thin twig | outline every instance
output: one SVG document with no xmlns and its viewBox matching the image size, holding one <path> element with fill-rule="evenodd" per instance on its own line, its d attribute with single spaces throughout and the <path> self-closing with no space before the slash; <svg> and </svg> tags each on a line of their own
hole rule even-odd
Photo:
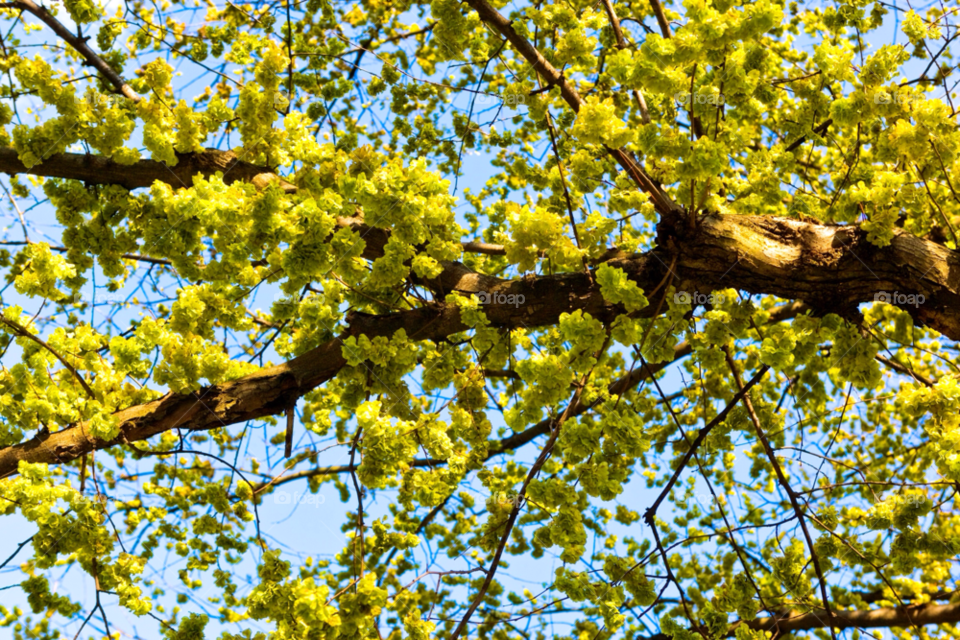
<svg viewBox="0 0 960 640">
<path fill-rule="evenodd" d="M 76 378 L 87 393 L 92 399 L 96 400 L 96 396 L 94 392 L 77 370 L 66 361 L 66 359 L 44 341 L 32 333 L 27 329 L 15 321 L 0 316 L 0 321 L 12 329 L 16 334 L 29 339 L 38 344 L 56 357 L 71 374 Z"/>
</svg>

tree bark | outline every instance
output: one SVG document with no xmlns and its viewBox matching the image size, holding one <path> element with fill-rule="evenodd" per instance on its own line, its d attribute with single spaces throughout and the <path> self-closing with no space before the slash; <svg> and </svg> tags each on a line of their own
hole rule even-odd
<svg viewBox="0 0 960 640">
<path fill-rule="evenodd" d="M 228 184 L 239 181 L 248 181 L 261 188 L 275 179 L 285 191 L 291 192 L 297 190 L 295 186 L 279 178 L 272 170 L 243 161 L 233 152 L 210 149 L 199 153 L 177 154 L 178 162 L 176 166 L 171 167 L 162 162 L 144 159 L 129 165 L 121 164 L 102 156 L 69 153 L 55 154 L 28 169 L 21 161 L 15 148 L 0 147 L 0 172 L 11 174 L 26 173 L 39 176 L 73 179 L 95 184 L 114 184 L 130 189 L 151 187 L 156 180 L 178 188 L 192 186 L 194 177 L 199 174 L 208 177 L 219 171 L 223 173 L 224 182 Z"/>
<path fill-rule="evenodd" d="M 870 610 L 850 611 L 834 611 L 834 616 L 831 626 L 838 629 L 859 628 L 888 628 L 893 627 L 904 628 L 934 624 L 947 624 L 960 622 L 960 603 L 941 605 L 928 603 L 894 608 L 889 607 Z M 781 634 L 785 633 L 823 628 L 827 627 L 826 616 L 822 613 L 811 612 L 804 614 L 762 618 L 746 623 L 751 629 L 777 631 Z"/>
<path fill-rule="evenodd" d="M 869 610 L 835 611 L 831 626 L 836 629 L 902 628 L 919 627 L 934 624 L 952 624 L 960 622 L 960 603 L 941 605 L 926 603 L 894 608 L 888 607 Z M 821 611 L 802 614 L 792 612 L 777 616 L 760 618 L 751 621 L 734 623 L 729 629 L 726 637 L 734 637 L 737 626 L 745 623 L 750 629 L 773 632 L 775 638 L 794 632 L 828 628 L 827 615 Z M 648 637 L 643 640 L 671 640 L 671 636 L 661 633 Z"/>
<path fill-rule="evenodd" d="M 872 302 L 878 293 L 902 295 L 891 299 L 916 320 L 955 340 L 960 338 L 960 256 L 954 251 L 899 231 L 890 246 L 879 248 L 866 241 L 866 233 L 854 226 L 817 225 L 784 218 L 710 215 L 701 217 L 696 231 L 684 232 L 682 221 L 666 218 L 659 228 L 659 247 L 651 252 L 610 260 L 645 291 L 652 291 L 667 277 L 667 267 L 676 256 L 673 280 L 676 290 L 704 294 L 726 287 L 806 302 L 818 313 L 834 310 L 852 316 L 858 303 Z M 90 451 L 145 439 L 171 429 L 205 430 L 281 413 L 290 403 L 334 376 L 345 364 L 341 341 L 349 336 L 389 337 L 402 328 L 411 340 L 439 340 L 466 330 L 456 305 L 433 303 L 417 309 L 382 315 L 348 313 L 344 334 L 290 361 L 234 381 L 202 388 L 193 394 L 169 394 L 156 401 L 118 412 L 122 434 L 112 441 L 97 441 L 82 424 L 0 450 L 0 478 L 16 473 L 19 461 L 55 463 L 68 462 Z M 469 293 L 484 290 L 501 302 L 507 296 L 521 304 L 494 303 L 483 306 L 492 327 L 508 329 L 556 324 L 561 314 L 580 310 L 608 323 L 625 310 L 604 300 L 594 276 L 582 272 L 533 277 L 505 281 L 476 274 L 458 263 L 451 263 L 433 287 Z M 923 305 L 906 303 L 907 295 L 924 295 Z M 659 306 L 654 301 L 638 315 L 650 315 Z"/>
</svg>

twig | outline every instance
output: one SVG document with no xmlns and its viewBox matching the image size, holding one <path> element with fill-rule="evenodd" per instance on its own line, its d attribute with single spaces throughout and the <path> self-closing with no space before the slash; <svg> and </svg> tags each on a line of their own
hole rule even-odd
<svg viewBox="0 0 960 640">
<path fill-rule="evenodd" d="M 724 347 L 725 358 L 733 376 L 735 383 L 740 390 L 743 401 L 760 442 L 780 484 L 789 498 L 792 507 L 797 516 L 802 531 L 806 540 L 813 565 L 818 578 L 823 606 L 826 612 L 829 626 L 832 637 L 836 640 L 836 633 L 833 626 L 829 622 L 834 618 L 826 589 L 826 581 L 814 543 L 805 519 L 805 515 L 799 504 L 798 495 L 790 485 L 763 430 L 748 393 L 749 389 L 743 387 L 740 376 L 735 363 L 728 350 Z"/>
<path fill-rule="evenodd" d="M 697 436 L 681 460 L 667 484 L 657 497 L 652 506 L 647 509 L 644 514 L 644 520 L 652 526 L 653 519 L 660 505 L 672 489 L 684 469 L 693 455 L 713 428 L 724 420 L 737 403 L 742 399 L 753 386 L 759 382 L 768 370 L 768 366 L 764 365 L 747 384 L 738 392 L 718 415 L 706 425 L 700 429 Z M 641 359 L 642 364 L 646 367 L 646 363 Z"/>
<path fill-rule="evenodd" d="M 293 436 L 294 426 L 294 414 L 293 407 L 289 407 L 286 411 L 286 423 L 285 446 L 285 458 L 290 458 L 292 453 Z"/>
<path fill-rule="evenodd" d="M 621 50 L 626 48 L 627 44 L 622 29 L 611 0 L 602 0 L 617 41 L 617 47 Z M 638 89 L 633 89 L 632 94 L 640 110 L 642 122 L 647 125 L 651 121 L 645 99 Z"/>
<path fill-rule="evenodd" d="M 34 341 L 56 357 L 71 374 L 76 378 L 87 393 L 92 399 L 96 400 L 96 396 L 94 392 L 76 369 L 72 366 L 55 350 L 44 341 L 16 322 L 0 316 L 0 321 L 12 329 L 16 334 Z"/>
</svg>

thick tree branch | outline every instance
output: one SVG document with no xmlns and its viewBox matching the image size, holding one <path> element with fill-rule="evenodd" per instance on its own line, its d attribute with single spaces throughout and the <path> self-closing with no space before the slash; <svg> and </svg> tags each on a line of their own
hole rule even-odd
<svg viewBox="0 0 960 640">
<path fill-rule="evenodd" d="M 876 628 L 902 628 L 935 624 L 948 624 L 960 622 L 960 603 L 942 605 L 924 604 L 893 608 L 888 607 L 871 610 L 851 611 L 834 611 L 831 625 L 838 629 L 859 628 L 863 629 Z M 827 617 L 818 611 L 799 615 L 793 614 L 775 617 L 762 618 L 746 623 L 751 629 L 777 631 L 781 634 L 823 628 L 827 626 Z"/>
<path fill-rule="evenodd" d="M 737 626 L 745 623 L 750 629 L 774 632 L 774 637 L 781 637 L 785 634 L 826 628 L 828 624 L 836 629 L 904 628 L 938 624 L 954 624 L 960 621 L 960 603 L 941 605 L 930 603 L 915 605 L 909 605 L 902 607 L 887 607 L 869 610 L 834 611 L 832 620 L 829 624 L 826 617 L 822 612 L 811 612 L 802 614 L 794 612 L 732 624 L 727 634 L 728 637 L 734 637 Z M 670 640 L 671 636 L 664 634 L 657 634 L 644 640 Z"/>
<path fill-rule="evenodd" d="M 52 155 L 41 163 L 28 168 L 20 161 L 16 149 L 0 146 L 0 173 L 33 175 L 77 180 L 98 185 L 118 185 L 128 189 L 148 188 L 158 181 L 178 188 L 192 186 L 195 176 L 209 177 L 221 171 L 225 184 L 241 181 L 249 182 L 262 189 L 275 182 L 285 193 L 295 193 L 298 187 L 278 176 L 269 169 L 240 160 L 234 152 L 211 149 L 197 153 L 177 154 L 178 162 L 173 168 L 155 160 L 141 160 L 131 165 L 123 165 L 102 156 L 66 153 Z M 390 235 L 385 230 L 366 225 L 361 217 L 337 217 L 338 227 L 349 227 L 361 235 L 366 244 L 363 257 L 370 259 L 381 257 Z M 464 251 L 494 255 L 503 255 L 505 251 L 502 245 L 479 242 L 463 242 Z M 169 265 L 167 260 L 131 254 L 122 257 Z"/>
<path fill-rule="evenodd" d="M 754 294 L 771 294 L 788 299 L 806 301 L 819 313 L 832 312 L 856 318 L 858 304 L 888 299 L 909 313 L 916 322 L 930 327 L 954 340 L 960 339 L 960 253 L 898 229 L 887 247 L 878 247 L 867 241 L 867 234 L 855 225 L 820 225 L 779 217 L 705 215 L 701 217 L 698 229 L 690 234 L 683 234 L 681 220 L 666 220 L 660 226 L 658 241 L 663 248 L 679 252 L 677 290 L 705 292 L 705 287 L 741 289 Z"/>
<path fill-rule="evenodd" d="M 876 294 L 900 292 L 890 300 L 910 313 L 914 318 L 954 340 L 960 339 L 960 256 L 944 247 L 898 230 L 889 247 L 877 248 L 866 241 L 866 233 L 856 227 L 816 225 L 783 218 L 740 216 L 704 216 L 696 231 L 680 238 L 665 220 L 660 229 L 660 249 L 610 261 L 646 291 L 652 291 L 663 280 L 674 251 L 677 290 L 704 293 L 726 287 L 810 303 L 814 310 L 838 309 L 856 315 L 856 304 L 874 301 Z M 341 338 L 336 338 L 302 356 L 235 381 L 207 387 L 193 394 L 169 394 L 158 400 L 117 413 L 122 435 L 108 442 L 94 439 L 83 424 L 0 450 L 0 477 L 16 473 L 18 461 L 57 463 L 70 461 L 88 452 L 127 442 L 142 440 L 171 429 L 205 430 L 281 413 L 292 401 L 334 376 L 345 365 Z M 491 293 L 523 300 L 523 304 L 489 304 L 483 308 L 492 326 L 505 329 L 554 325 L 562 314 L 580 310 L 608 323 L 624 310 L 605 302 L 594 277 L 582 272 L 501 281 L 476 274 L 453 262 L 447 289 L 468 290 L 483 286 Z M 387 315 L 348 314 L 345 335 L 390 336 L 402 328 L 412 340 L 440 340 L 467 329 L 455 305 L 435 304 Z M 924 302 L 917 306 L 908 295 L 924 295 Z M 652 306 L 643 311 L 652 315 Z"/>
<path fill-rule="evenodd" d="M 25 173 L 40 176 L 73 179 L 99 185 L 114 184 L 130 189 L 151 187 L 157 180 L 177 188 L 191 186 L 195 175 L 210 176 L 219 171 L 223 173 L 224 182 L 228 184 L 239 181 L 249 181 L 261 188 L 275 179 L 286 192 L 296 191 L 296 187 L 277 177 L 271 170 L 241 160 L 231 151 L 222 151 L 211 149 L 199 153 L 177 154 L 178 162 L 174 168 L 156 160 L 141 160 L 129 165 L 120 164 L 103 156 L 67 153 L 55 154 L 29 169 L 20 161 L 16 149 L 0 146 L 0 172 L 11 174 Z"/>
</svg>

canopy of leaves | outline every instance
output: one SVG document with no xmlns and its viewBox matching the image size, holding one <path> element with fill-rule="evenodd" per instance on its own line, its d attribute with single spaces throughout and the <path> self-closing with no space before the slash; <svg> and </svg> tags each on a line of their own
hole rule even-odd
<svg viewBox="0 0 960 640">
<path fill-rule="evenodd" d="M 4 216 L 0 302 L 0 627 L 5 637 L 266 640 L 776 639 L 784 635 L 958 637 L 960 565 L 960 150 L 953 63 L 960 4 L 943 1 L 915 9 L 879 1 L 443 0 L 424 1 L 10 0 L 0 3 L 0 166 Z"/>
</svg>

